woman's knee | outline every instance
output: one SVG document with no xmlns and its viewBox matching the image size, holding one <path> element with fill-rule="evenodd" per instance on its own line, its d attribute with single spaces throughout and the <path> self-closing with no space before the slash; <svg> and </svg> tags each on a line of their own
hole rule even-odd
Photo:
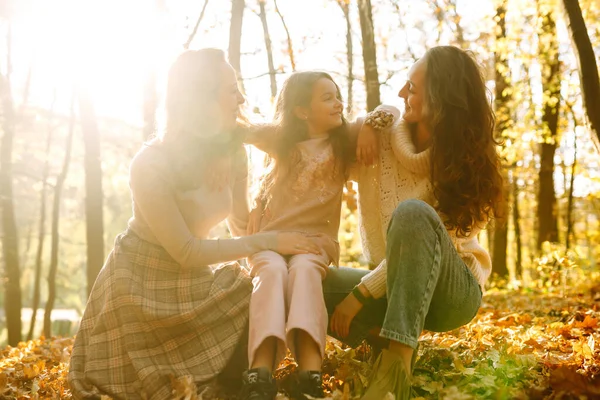
<svg viewBox="0 0 600 400">
<path fill-rule="evenodd" d="M 425 222 L 438 227 L 441 222 L 440 218 L 434 208 L 424 201 L 416 199 L 410 199 L 402 202 L 397 206 L 393 213 L 388 226 L 388 236 L 391 232 L 391 230 L 403 229 L 414 230 L 421 230 Z"/>
</svg>

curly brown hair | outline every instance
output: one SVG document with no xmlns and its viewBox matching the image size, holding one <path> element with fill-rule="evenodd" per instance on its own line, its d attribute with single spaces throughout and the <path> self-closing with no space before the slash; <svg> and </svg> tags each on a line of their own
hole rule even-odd
<svg viewBox="0 0 600 400">
<path fill-rule="evenodd" d="M 497 151 L 498 142 L 494 138 L 495 116 L 488 97 L 482 70 L 471 54 L 454 46 L 439 46 L 431 49 L 424 55 L 425 69 L 425 88 L 424 109 L 425 117 L 432 134 L 431 153 L 431 178 L 435 197 L 438 202 L 438 210 L 445 218 L 445 223 L 448 229 L 455 230 L 459 236 L 468 236 L 473 227 L 493 219 L 504 220 L 506 212 L 506 204 L 503 178 L 500 172 L 500 160 Z"/>
<path fill-rule="evenodd" d="M 327 79 L 335 84 L 338 99 L 342 100 L 339 88 L 331 76 L 325 72 L 315 71 L 305 71 L 294 73 L 285 81 L 276 101 L 274 124 L 277 128 L 274 143 L 270 145 L 274 150 L 267 159 L 267 173 L 263 176 L 257 200 L 261 201 L 264 205 L 268 204 L 273 188 L 282 182 L 288 181 L 296 171 L 292 168 L 300 163 L 300 155 L 296 147 L 297 143 L 309 139 L 307 122 L 297 117 L 294 110 L 299 106 L 309 107 L 312 99 L 314 86 L 321 79 Z M 331 173 L 335 175 L 340 172 L 345 173 L 351 160 L 350 142 L 347 122 L 342 115 L 342 123 L 339 127 L 332 129 L 329 133 L 328 139 L 331 143 L 336 161 L 336 167 Z"/>
</svg>

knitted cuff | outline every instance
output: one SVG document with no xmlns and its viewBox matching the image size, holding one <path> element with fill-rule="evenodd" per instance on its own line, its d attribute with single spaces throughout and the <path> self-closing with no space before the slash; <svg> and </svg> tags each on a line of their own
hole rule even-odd
<svg viewBox="0 0 600 400">
<path fill-rule="evenodd" d="M 367 114 L 364 124 L 365 124 L 377 130 L 382 130 L 387 128 L 391 126 L 394 122 L 394 116 L 392 113 L 382 110 L 376 110 Z"/>
</svg>

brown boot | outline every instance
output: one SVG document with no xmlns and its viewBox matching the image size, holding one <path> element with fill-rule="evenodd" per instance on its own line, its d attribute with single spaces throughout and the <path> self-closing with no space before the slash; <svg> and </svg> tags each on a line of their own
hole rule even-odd
<svg viewBox="0 0 600 400">
<path fill-rule="evenodd" d="M 384 348 L 375 363 L 370 377 L 368 389 L 360 400 L 383 400 L 390 392 L 396 400 L 409 400 L 411 391 L 410 378 L 411 374 L 406 370 L 403 359 L 399 355 Z"/>
</svg>

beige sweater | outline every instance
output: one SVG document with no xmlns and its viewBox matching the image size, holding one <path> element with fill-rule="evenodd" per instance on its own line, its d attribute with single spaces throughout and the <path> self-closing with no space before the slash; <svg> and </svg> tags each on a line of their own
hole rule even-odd
<svg viewBox="0 0 600 400">
<path fill-rule="evenodd" d="M 300 154 L 300 160 L 298 164 L 293 166 L 291 176 L 274 186 L 271 199 L 265 210 L 260 226 L 260 232 L 284 231 L 298 231 L 313 235 L 315 240 L 331 263 L 337 264 L 339 257 L 339 245 L 337 238 L 339 228 L 343 190 L 346 179 L 344 171 L 340 167 L 336 173 L 336 160 L 329 138 L 325 137 L 309 139 L 295 145 Z"/>
<path fill-rule="evenodd" d="M 420 199 L 435 207 L 435 199 L 430 179 L 430 150 L 417 153 L 411 137 L 409 127 L 403 120 L 399 120 L 392 128 L 382 132 L 379 159 L 379 163 L 372 167 L 363 167 L 358 171 L 357 178 L 359 189 L 359 221 L 361 237 L 364 252 L 369 261 L 379 266 L 361 280 L 375 299 L 386 295 L 387 266 L 385 258 L 387 228 L 394 210 L 400 202 L 410 199 Z M 480 246 L 477 238 L 480 228 L 474 228 L 468 238 L 457 237 L 455 232 L 449 232 L 452 241 L 462 259 L 483 288 L 491 272 L 491 260 L 487 251 Z"/>
<path fill-rule="evenodd" d="M 262 250 L 275 249 L 277 242 L 276 233 L 263 233 L 237 238 L 208 240 L 209 231 L 223 220 L 226 220 L 233 236 L 245 236 L 248 219 L 247 186 L 247 163 L 245 150 L 241 145 L 236 155 L 219 160 L 225 162 L 224 174 L 229 176 L 230 185 L 218 190 L 208 183 L 209 174 L 204 171 L 195 172 L 199 185 L 189 190 L 178 189 L 174 183 L 177 179 L 160 143 L 154 142 L 140 150 L 132 162 L 130 169 L 130 185 L 133 203 L 133 216 L 129 222 L 129 228 L 144 240 L 162 246 L 177 263 L 186 268 L 200 267 L 223 262 L 238 260 Z"/>
</svg>

